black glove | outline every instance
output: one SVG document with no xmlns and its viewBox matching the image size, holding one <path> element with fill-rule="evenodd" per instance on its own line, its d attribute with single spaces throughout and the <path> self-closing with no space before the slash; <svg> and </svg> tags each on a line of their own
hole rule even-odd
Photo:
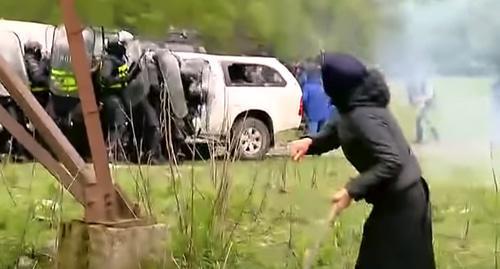
<svg viewBox="0 0 500 269">
<path fill-rule="evenodd" d="M 129 71 L 127 81 L 129 83 L 137 77 L 141 71 L 141 70 L 140 66 L 136 63 L 135 62 L 131 64 L 131 68 L 129 68 Z"/>
<path fill-rule="evenodd" d="M 130 72 L 134 69 L 138 67 L 138 65 L 136 61 L 135 61 L 131 63 L 129 68 L 129 72 Z"/>
</svg>

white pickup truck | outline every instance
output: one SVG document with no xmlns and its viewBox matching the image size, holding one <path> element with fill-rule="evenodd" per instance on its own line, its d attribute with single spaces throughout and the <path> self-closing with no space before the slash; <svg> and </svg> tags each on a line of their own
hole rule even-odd
<svg viewBox="0 0 500 269">
<path fill-rule="evenodd" d="M 225 56 L 195 53 L 174 52 L 181 62 L 202 61 L 205 65 L 203 79 L 202 83 L 207 93 L 207 100 L 199 116 L 195 118 L 197 129 L 196 139 L 223 141 L 228 138 L 232 138 L 238 144 L 237 149 L 241 158 L 249 160 L 263 158 L 274 144 L 276 134 L 283 131 L 299 127 L 301 120 L 301 99 L 302 93 L 298 82 L 288 69 L 275 58 L 265 57 L 255 57 Z"/>
</svg>

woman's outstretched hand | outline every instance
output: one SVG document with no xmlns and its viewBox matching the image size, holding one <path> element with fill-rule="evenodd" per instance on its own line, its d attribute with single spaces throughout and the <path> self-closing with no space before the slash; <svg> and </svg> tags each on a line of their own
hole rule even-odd
<svg viewBox="0 0 500 269">
<path fill-rule="evenodd" d="M 312 143 L 312 139 L 310 138 L 302 138 L 304 139 L 297 140 L 290 143 L 290 154 L 292 158 L 293 161 L 301 161 L 307 153 Z"/>
<path fill-rule="evenodd" d="M 344 210 L 350 206 L 352 202 L 352 198 L 349 194 L 347 190 L 348 189 L 343 188 L 334 194 L 332 198 L 332 202 L 333 204 L 336 208 L 338 214 L 339 214 Z"/>
</svg>

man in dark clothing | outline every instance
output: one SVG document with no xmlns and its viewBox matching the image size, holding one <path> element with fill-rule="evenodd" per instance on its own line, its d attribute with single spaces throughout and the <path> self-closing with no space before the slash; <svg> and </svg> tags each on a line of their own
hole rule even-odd
<svg viewBox="0 0 500 269">
<path fill-rule="evenodd" d="M 101 100 L 103 107 L 104 116 L 108 133 L 108 145 L 109 149 L 108 153 L 112 155 L 117 152 L 119 143 L 126 129 L 126 121 L 127 117 L 125 113 L 125 107 L 121 98 L 121 91 L 126 88 L 131 79 L 129 75 L 129 67 L 125 58 L 126 50 L 123 44 L 117 39 L 112 39 L 108 41 L 106 49 L 107 54 L 103 58 L 100 76 L 101 80 Z"/>
<path fill-rule="evenodd" d="M 295 160 L 299 160 L 306 154 L 319 154 L 341 147 L 346 157 L 360 174 L 354 178 L 342 189 L 333 196 L 333 202 L 339 213 L 347 208 L 353 199 L 357 201 L 363 200 L 374 205 L 373 209 L 364 226 L 363 237 L 355 269 L 375 268 L 394 269 L 435 269 L 432 239 L 431 208 L 429 200 L 429 191 L 416 158 L 413 154 L 397 122 L 387 107 L 390 100 L 389 89 L 382 75 L 377 71 L 368 69 L 354 57 L 342 54 L 326 54 L 323 59 L 322 73 L 325 89 L 340 113 L 340 118 L 329 121 L 319 133 L 292 143 L 290 152 Z"/>
<path fill-rule="evenodd" d="M 31 86 L 31 92 L 42 107 L 52 115 L 52 109 L 49 109 L 49 105 L 51 97 L 49 81 L 50 81 L 50 59 L 47 57 L 43 57 L 41 43 L 34 41 L 30 41 L 25 44 L 24 49 L 25 50 L 24 59 L 26 69 Z M 32 124 L 28 123 L 28 128 L 35 133 L 35 137 L 40 143 L 44 144 L 43 140 L 35 130 Z"/>
<path fill-rule="evenodd" d="M 132 144 L 132 151 L 135 153 L 133 157 L 138 162 L 156 165 L 165 163 L 166 161 L 161 153 L 161 135 L 159 115 L 156 111 L 149 97 L 153 94 L 152 92 L 157 91 L 160 86 L 157 67 L 154 57 L 154 53 L 150 51 L 143 53 L 143 58 L 139 59 L 137 65 L 133 64 L 130 71 L 134 74 L 134 68 L 140 67 L 141 73 L 131 82 L 126 90 L 130 92 L 124 96 L 125 104 L 129 106 L 125 111 L 132 112 L 131 119 L 132 117 L 134 131 L 132 132 L 138 143 Z M 136 105 L 130 98 L 135 96 Z"/>
<path fill-rule="evenodd" d="M 49 91 L 48 87 L 49 79 L 49 71 L 48 66 L 42 58 L 41 44 L 34 41 L 28 41 L 24 47 L 25 54 L 24 55 L 24 63 L 27 70 L 22 70 L 22 72 L 26 71 L 31 87 L 31 91 L 40 104 L 45 108 L 46 108 L 49 101 Z M 30 131 L 35 131 L 28 122 L 22 111 L 12 99 L 8 98 L 7 99 L 0 101 L 1 105 L 5 107 L 12 117 L 16 119 L 20 124 L 27 127 L 29 126 Z M 26 152 L 22 145 L 10 136 L 10 134 L 1 134 L 0 136 L 8 135 L 10 143 L 6 144 L 8 146 L 7 150 L 12 152 L 16 161 L 23 161 L 31 158 L 28 152 Z M 22 67 L 22 62 L 20 62 L 15 67 Z M 1 142 L 5 138 L 0 138 Z"/>
<path fill-rule="evenodd" d="M 4 127 L 0 125 L 0 154 L 9 154 L 13 161 L 18 162 L 24 162 L 26 159 L 26 152 L 24 148 Z M 0 97 L 0 106 L 7 110 L 7 111 L 12 118 L 16 120 L 19 124 L 24 125 L 25 123 L 22 111 L 16 104 L 13 99 L 4 97 Z"/>
<path fill-rule="evenodd" d="M 162 137 L 159 116 L 154 108 L 147 98 L 141 102 L 144 116 L 144 127 L 145 127 L 143 132 L 144 136 L 143 140 L 146 153 L 147 162 L 154 165 L 163 164 L 166 162 L 161 150 L 161 142 Z"/>
<path fill-rule="evenodd" d="M 24 59 L 26 67 L 29 80 L 31 84 L 31 91 L 42 107 L 46 108 L 48 104 L 50 96 L 49 85 L 49 80 L 50 72 L 49 67 L 48 60 L 43 58 L 41 50 L 42 48 L 40 43 L 34 41 L 30 41 L 25 44 L 25 52 Z"/>
</svg>

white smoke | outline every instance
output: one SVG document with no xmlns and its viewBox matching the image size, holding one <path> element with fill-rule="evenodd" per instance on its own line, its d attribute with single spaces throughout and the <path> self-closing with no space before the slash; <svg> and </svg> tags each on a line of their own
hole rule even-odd
<svg viewBox="0 0 500 269">
<path fill-rule="evenodd" d="M 437 98 L 434 116 L 436 127 L 440 130 L 447 159 L 454 158 L 465 164 L 471 160 L 473 152 L 487 160 L 490 140 L 493 134 L 491 130 L 499 125 L 493 120 L 499 116 L 500 111 L 494 111 L 492 106 L 491 84 L 500 73 L 500 27 L 500 0 L 415 0 L 413 1 L 400 1 L 392 6 L 391 18 L 387 20 L 383 33 L 377 41 L 377 51 L 375 59 L 388 75 L 398 81 L 423 74 L 428 76 L 436 91 Z M 405 94 L 401 85 L 397 89 L 398 93 Z M 431 152 L 439 149 L 430 147 Z"/>
<path fill-rule="evenodd" d="M 402 1 L 398 4 L 394 4 L 393 8 L 397 9 L 398 19 L 389 23 L 398 23 L 398 27 L 393 27 L 378 39 L 378 52 L 376 56 L 377 61 L 389 71 L 398 73 L 405 72 L 430 72 L 442 74 L 459 74 L 464 75 L 492 71 L 491 67 L 495 62 L 496 55 L 500 55 L 499 44 L 500 38 L 500 17 L 497 12 L 500 8 L 500 1 L 494 0 L 478 0 L 474 1 L 460 0 L 451 0 L 429 1 Z"/>
</svg>

